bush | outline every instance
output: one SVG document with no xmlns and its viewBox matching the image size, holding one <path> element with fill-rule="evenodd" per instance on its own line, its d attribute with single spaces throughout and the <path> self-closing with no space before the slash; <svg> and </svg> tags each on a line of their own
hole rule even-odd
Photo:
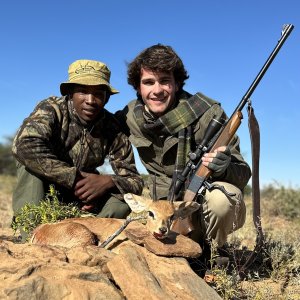
<svg viewBox="0 0 300 300">
<path fill-rule="evenodd" d="M 12 154 L 12 142 L 13 138 L 8 136 L 7 141 L 5 144 L 0 143 L 0 174 L 11 175 L 16 175 L 16 165 L 15 160 Z"/>
<path fill-rule="evenodd" d="M 265 247 L 265 252 L 269 255 L 272 266 L 271 276 L 274 280 L 278 280 L 282 278 L 284 279 L 287 274 L 291 274 L 298 266 L 299 261 L 297 259 L 296 254 L 296 250 L 295 245 L 291 244 L 287 244 L 280 240 L 275 240 L 270 237 L 267 241 Z"/>
<path fill-rule="evenodd" d="M 69 204 L 64 204 L 60 202 L 58 197 L 59 193 L 55 189 L 53 185 L 50 185 L 49 193 L 46 194 L 45 199 L 40 202 L 39 205 L 31 204 L 26 204 L 16 215 L 12 223 L 12 228 L 15 232 L 18 230 L 22 230 L 30 236 L 32 232 L 38 225 L 46 223 L 53 223 L 67 218 L 80 217 L 83 213 L 78 207 L 71 203 Z"/>
<path fill-rule="evenodd" d="M 300 218 L 300 189 L 288 188 L 278 183 L 274 183 L 276 184 L 271 184 L 267 186 L 261 191 L 261 195 L 264 201 L 268 208 L 270 214 L 276 216 L 280 215 L 284 216 L 290 220 L 294 220 Z"/>
</svg>

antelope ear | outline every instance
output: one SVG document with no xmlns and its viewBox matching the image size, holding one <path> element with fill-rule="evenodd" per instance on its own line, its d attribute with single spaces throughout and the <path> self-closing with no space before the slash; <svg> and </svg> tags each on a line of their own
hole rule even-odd
<svg viewBox="0 0 300 300">
<path fill-rule="evenodd" d="M 139 213 L 148 209 L 149 206 L 152 201 L 153 200 L 144 197 L 129 193 L 125 194 L 124 195 L 124 199 L 134 213 Z"/>
<path fill-rule="evenodd" d="M 176 213 L 175 211 L 176 218 L 185 218 L 192 214 L 192 213 L 196 211 L 200 208 L 200 204 L 194 201 L 176 201 L 174 202 Z"/>
</svg>

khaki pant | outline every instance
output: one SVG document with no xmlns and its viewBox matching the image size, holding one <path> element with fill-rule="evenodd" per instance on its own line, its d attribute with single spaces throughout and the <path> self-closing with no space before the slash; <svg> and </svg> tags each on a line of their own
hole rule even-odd
<svg viewBox="0 0 300 300">
<path fill-rule="evenodd" d="M 223 192 L 218 189 L 213 189 L 210 191 L 206 190 L 205 195 L 198 197 L 201 204 L 200 210 L 196 211 L 192 216 L 192 219 L 195 230 L 191 232 L 191 238 L 195 241 L 199 242 L 205 240 L 209 241 L 214 240 L 220 248 L 225 243 L 228 235 L 234 231 L 240 228 L 244 225 L 246 216 L 246 209 L 241 190 L 231 184 L 224 182 L 213 182 L 216 184 L 223 186 L 227 192 L 236 194 L 234 196 L 228 197 Z"/>
<path fill-rule="evenodd" d="M 32 174 L 21 164 L 17 163 L 17 184 L 15 189 L 13 193 L 13 197 L 12 202 L 14 214 L 15 214 L 27 203 L 35 204 L 38 205 L 41 200 L 45 199 L 45 195 L 49 190 L 49 185 L 50 183 L 43 180 Z M 95 212 L 93 213 L 97 214 L 97 217 L 108 218 L 126 218 L 130 212 L 130 208 L 124 201 L 120 200 L 112 194 L 108 194 L 100 198 L 102 199 L 97 199 L 99 204 Z M 54 184 L 55 188 L 59 193 L 59 198 L 62 202 L 67 203 L 76 203 L 79 207 L 82 206 L 81 201 L 73 195 L 73 191 Z"/>
</svg>

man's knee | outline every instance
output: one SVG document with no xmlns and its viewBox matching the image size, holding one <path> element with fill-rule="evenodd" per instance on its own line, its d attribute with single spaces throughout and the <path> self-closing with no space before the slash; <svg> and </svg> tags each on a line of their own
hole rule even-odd
<svg viewBox="0 0 300 300">
<path fill-rule="evenodd" d="M 226 195 L 221 191 L 217 189 L 211 191 L 206 194 L 206 207 L 207 209 L 205 213 L 208 217 L 209 220 L 207 226 L 207 235 L 217 241 L 220 246 L 226 241 L 227 235 L 240 228 L 244 225 L 246 216 L 246 209 L 241 190 L 231 184 L 220 182 L 218 182 L 219 185 L 223 185 L 227 192 L 235 194 L 234 196 L 230 196 Z"/>
<path fill-rule="evenodd" d="M 130 213 L 130 209 L 128 205 L 123 201 L 116 198 L 116 197 L 113 196 L 108 199 L 100 212 L 97 216 L 99 217 L 106 218 L 115 218 L 122 219 L 126 218 L 129 214 Z"/>
<path fill-rule="evenodd" d="M 18 211 L 27 203 L 38 204 L 43 198 L 45 193 L 44 184 L 42 180 L 28 172 L 24 166 L 20 164 L 17 164 L 17 183 L 13 193 L 13 197 L 12 201 L 14 213 Z"/>
<path fill-rule="evenodd" d="M 245 213 L 245 205 L 243 199 L 243 195 L 241 191 L 235 186 L 231 184 L 223 182 L 217 182 L 218 185 L 223 185 L 226 191 L 235 195 L 231 196 L 227 196 L 225 193 L 218 189 L 214 189 L 211 191 L 207 191 L 205 196 L 208 210 L 220 219 L 229 217 L 233 218 L 236 213 L 244 215 Z"/>
</svg>

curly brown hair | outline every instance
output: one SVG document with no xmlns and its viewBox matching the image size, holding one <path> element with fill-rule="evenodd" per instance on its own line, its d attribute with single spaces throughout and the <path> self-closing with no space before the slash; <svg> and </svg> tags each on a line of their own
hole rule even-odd
<svg viewBox="0 0 300 300">
<path fill-rule="evenodd" d="M 175 81 L 179 88 L 180 91 L 185 83 L 184 81 L 189 78 L 189 77 L 181 59 L 172 48 L 172 47 L 160 44 L 156 44 L 143 50 L 132 62 L 128 64 L 127 77 L 127 82 L 134 87 L 135 90 L 137 90 L 140 84 L 141 73 L 141 69 L 144 68 L 150 70 L 154 72 L 170 72 L 174 74 Z"/>
</svg>

